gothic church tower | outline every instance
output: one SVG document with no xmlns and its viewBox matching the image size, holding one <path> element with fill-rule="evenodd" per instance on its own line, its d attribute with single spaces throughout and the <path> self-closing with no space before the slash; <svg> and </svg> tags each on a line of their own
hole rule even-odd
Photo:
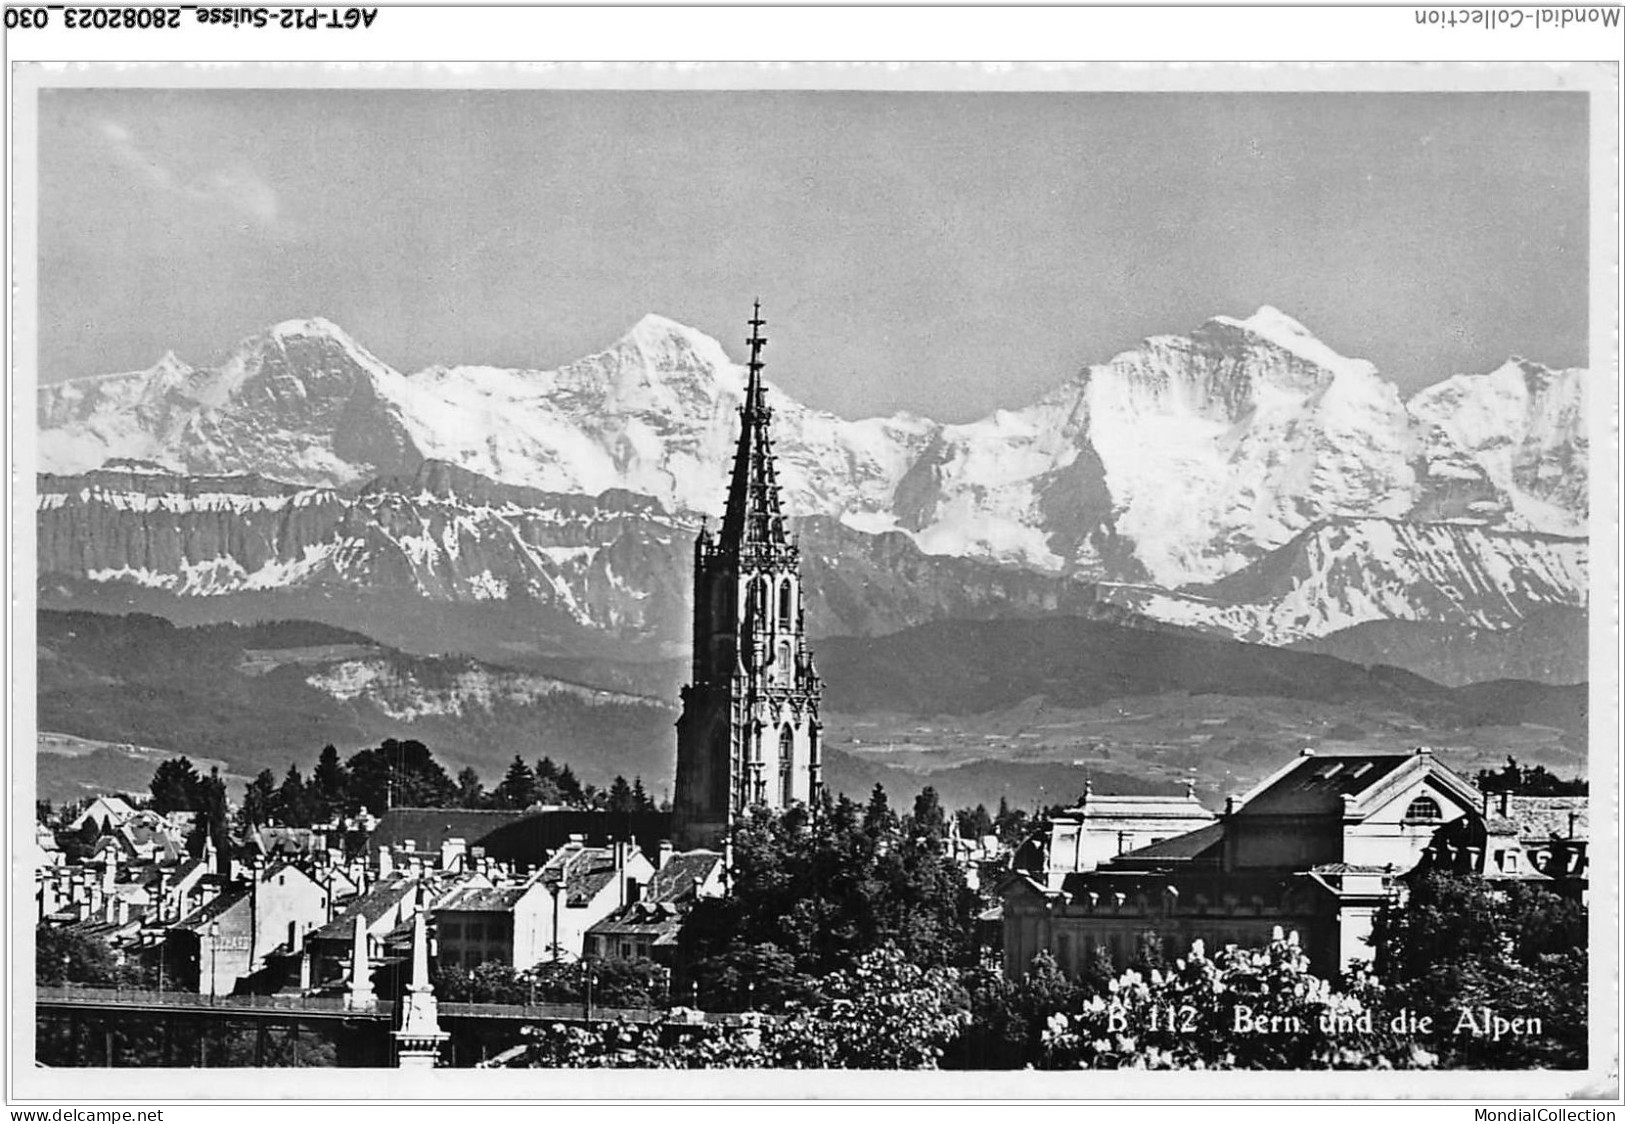
<svg viewBox="0 0 1625 1124">
<path fill-rule="evenodd" d="M 681 848 L 717 846 L 736 817 L 755 804 L 781 809 L 796 801 L 809 802 L 820 785 L 821 749 L 818 707 L 822 686 L 806 643 L 798 546 L 786 530 L 770 441 L 771 411 L 764 400 L 760 303 L 750 322 L 748 381 L 741 413 L 741 427 L 724 518 L 716 537 L 703 527 L 695 543 L 692 683 L 682 689 L 672 833 Z"/>
</svg>

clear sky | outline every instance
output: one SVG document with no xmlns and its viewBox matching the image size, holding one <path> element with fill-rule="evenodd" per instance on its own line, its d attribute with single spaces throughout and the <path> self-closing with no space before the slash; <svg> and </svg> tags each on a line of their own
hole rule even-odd
<svg viewBox="0 0 1625 1124">
<path fill-rule="evenodd" d="M 1458 372 L 1490 370 L 1512 353 L 1557 366 L 1587 362 L 1587 110 L 1583 94 L 1326 94 L 105 90 L 43 90 L 40 99 L 40 379 L 145 368 L 169 348 L 194 365 L 218 362 L 239 339 L 283 318 L 326 315 L 399 370 L 456 362 L 549 368 L 607 346 L 646 312 L 658 312 L 715 335 L 740 359 L 750 300 L 760 295 L 769 323 L 768 374 L 801 400 L 851 417 L 906 409 L 953 421 L 1028 402 L 1087 363 L 1106 359 L 1148 334 L 1189 331 L 1213 314 L 1247 315 L 1266 302 L 1282 308 L 1343 353 L 1370 359 L 1408 391 Z"/>
</svg>

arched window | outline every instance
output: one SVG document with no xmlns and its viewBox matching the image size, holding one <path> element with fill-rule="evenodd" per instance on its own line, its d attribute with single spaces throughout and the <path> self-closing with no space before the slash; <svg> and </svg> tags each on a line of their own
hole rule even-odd
<svg viewBox="0 0 1625 1124">
<path fill-rule="evenodd" d="M 1442 813 L 1439 805 L 1432 797 L 1424 796 L 1413 800 L 1407 808 L 1403 818 L 1408 821 L 1437 821 L 1442 819 Z"/>
<path fill-rule="evenodd" d="M 771 610 L 771 595 L 768 579 L 764 576 L 759 576 L 752 582 L 752 598 L 754 610 L 754 625 L 758 628 L 769 627 L 767 616 Z"/>
<path fill-rule="evenodd" d="M 793 678 L 792 672 L 791 649 L 789 641 L 781 641 L 778 647 L 777 664 L 777 678 L 783 684 L 789 684 Z"/>
<path fill-rule="evenodd" d="M 787 725 L 782 728 L 779 745 L 779 761 L 781 796 L 781 806 L 788 806 L 793 798 L 793 752 L 794 736 L 791 726 Z"/>
<path fill-rule="evenodd" d="M 791 628 L 792 615 L 793 583 L 791 578 L 786 577 L 781 580 L 779 587 L 779 628 Z"/>
</svg>

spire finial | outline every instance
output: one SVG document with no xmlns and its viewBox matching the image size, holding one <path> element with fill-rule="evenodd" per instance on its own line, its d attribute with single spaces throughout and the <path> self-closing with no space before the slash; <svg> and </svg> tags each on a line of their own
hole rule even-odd
<svg viewBox="0 0 1625 1124">
<path fill-rule="evenodd" d="M 746 341 L 751 350 L 748 364 L 749 380 L 747 391 L 747 405 L 751 407 L 759 406 L 760 388 L 760 375 L 763 365 L 760 358 L 761 349 L 765 346 L 767 339 L 761 335 L 760 330 L 766 323 L 760 314 L 760 302 L 759 298 L 754 302 L 753 315 L 748 322 L 752 329 L 751 335 Z"/>
</svg>

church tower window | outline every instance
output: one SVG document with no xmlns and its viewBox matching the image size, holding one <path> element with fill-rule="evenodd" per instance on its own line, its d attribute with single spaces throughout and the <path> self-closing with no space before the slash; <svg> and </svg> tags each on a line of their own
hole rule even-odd
<svg viewBox="0 0 1625 1124">
<path fill-rule="evenodd" d="M 787 725 L 782 728 L 779 746 L 780 804 L 787 807 L 793 799 L 794 751 L 794 737 L 792 727 Z"/>
</svg>

